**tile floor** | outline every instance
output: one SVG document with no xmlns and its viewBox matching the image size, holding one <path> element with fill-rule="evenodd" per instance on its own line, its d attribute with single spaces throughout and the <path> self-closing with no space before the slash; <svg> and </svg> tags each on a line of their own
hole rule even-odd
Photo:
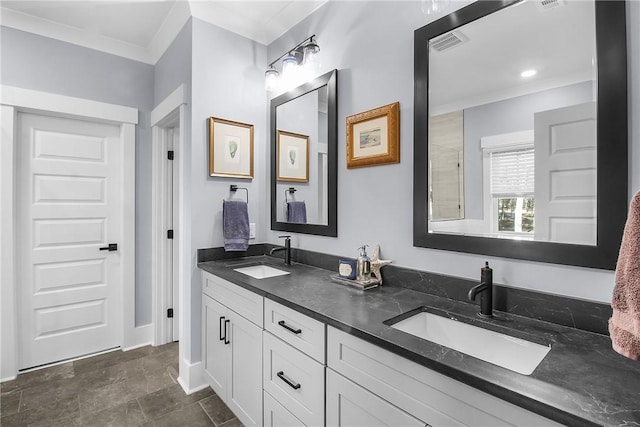
<svg viewBox="0 0 640 427">
<path fill-rule="evenodd" d="M 19 375 L 17 379 L 0 384 L 0 427 L 23 426 L 164 426 L 195 426 L 235 427 L 241 425 L 230 410 L 209 387 L 187 396 L 177 382 L 178 356 L 178 343 L 155 347 L 149 346 L 125 352 L 116 351 Z"/>
</svg>

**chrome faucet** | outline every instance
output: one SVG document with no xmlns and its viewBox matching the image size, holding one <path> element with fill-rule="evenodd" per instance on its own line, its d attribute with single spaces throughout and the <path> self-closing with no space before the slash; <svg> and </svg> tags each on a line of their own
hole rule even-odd
<svg viewBox="0 0 640 427">
<path fill-rule="evenodd" d="M 481 293 L 480 310 L 479 315 L 483 317 L 493 317 L 492 289 L 493 285 L 492 280 L 492 270 L 489 266 L 489 262 L 485 262 L 485 266 L 481 270 L 481 283 L 473 287 L 468 294 L 468 299 L 471 301 L 475 301 L 477 294 Z"/>
<path fill-rule="evenodd" d="M 289 235 L 285 235 L 283 236 L 279 236 L 279 238 L 284 238 L 285 240 L 284 247 L 275 247 L 271 249 L 270 254 L 271 256 L 274 252 L 281 251 L 285 251 L 284 258 L 284 263 L 287 265 L 291 265 L 291 240 Z"/>
</svg>

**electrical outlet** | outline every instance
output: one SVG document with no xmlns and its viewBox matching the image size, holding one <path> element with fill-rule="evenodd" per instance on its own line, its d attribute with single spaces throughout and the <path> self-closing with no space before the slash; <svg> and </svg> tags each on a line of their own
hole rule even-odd
<svg viewBox="0 0 640 427">
<path fill-rule="evenodd" d="M 251 223 L 249 224 L 250 232 L 250 239 L 255 239 L 256 237 L 256 225 L 255 223 Z"/>
</svg>

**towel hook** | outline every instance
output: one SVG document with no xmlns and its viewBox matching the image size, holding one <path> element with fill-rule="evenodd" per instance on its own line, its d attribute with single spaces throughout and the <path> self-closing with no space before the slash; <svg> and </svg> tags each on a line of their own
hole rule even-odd
<svg viewBox="0 0 640 427">
<path fill-rule="evenodd" d="M 230 192 L 234 193 L 238 190 L 244 190 L 246 191 L 246 195 L 247 205 L 249 201 L 248 198 L 248 189 L 243 187 L 239 187 L 236 185 L 232 184 L 231 186 L 230 184 Z"/>
<path fill-rule="evenodd" d="M 285 202 L 287 203 L 289 202 L 288 198 L 287 193 L 291 194 L 293 201 L 293 192 L 294 194 L 297 190 L 293 187 L 289 187 L 291 188 L 285 189 Z"/>
</svg>

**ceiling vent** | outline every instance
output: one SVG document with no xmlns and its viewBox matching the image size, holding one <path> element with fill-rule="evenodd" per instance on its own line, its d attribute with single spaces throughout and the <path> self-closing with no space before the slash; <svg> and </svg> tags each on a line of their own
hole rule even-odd
<svg viewBox="0 0 640 427">
<path fill-rule="evenodd" d="M 441 52 L 447 50 L 464 43 L 468 41 L 468 37 L 467 37 L 459 31 L 452 31 L 430 41 L 430 47 L 436 51 Z"/>
<path fill-rule="evenodd" d="M 560 7 L 564 5 L 564 0 L 539 0 L 536 2 L 539 8 L 544 11 L 547 10 L 556 9 L 554 8 Z"/>
</svg>

